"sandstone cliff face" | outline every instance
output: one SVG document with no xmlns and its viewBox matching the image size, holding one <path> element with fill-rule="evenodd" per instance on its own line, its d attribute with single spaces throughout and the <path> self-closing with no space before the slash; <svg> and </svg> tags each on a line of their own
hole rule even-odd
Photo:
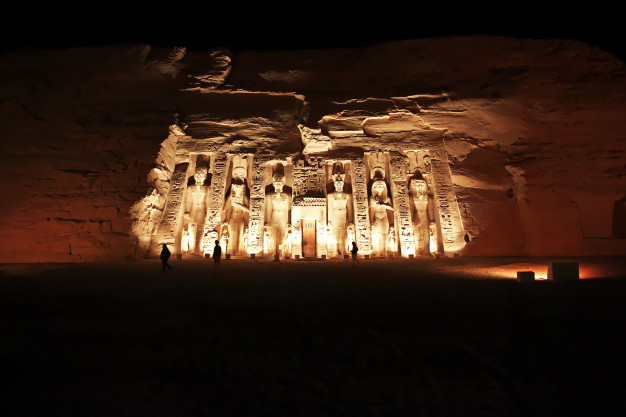
<svg viewBox="0 0 626 417">
<path fill-rule="evenodd" d="M 131 208 L 156 187 L 155 179 L 167 184 L 167 142 L 176 139 L 169 126 L 178 126 L 189 135 L 212 138 L 223 146 L 295 153 L 304 147 L 300 132 L 320 129 L 320 136 L 359 131 L 373 141 L 410 140 L 412 127 L 422 124 L 446 131 L 444 137 L 465 229 L 471 238 L 463 255 L 581 255 L 626 253 L 626 118 L 626 76 L 623 63 L 604 51 L 573 41 L 544 41 L 486 37 L 459 37 L 398 42 L 351 50 L 230 53 L 227 49 L 202 53 L 179 48 L 171 51 L 140 45 L 60 51 L 23 51 L 0 56 L 1 166 L 0 262 L 121 260 L 131 257 Z"/>
</svg>

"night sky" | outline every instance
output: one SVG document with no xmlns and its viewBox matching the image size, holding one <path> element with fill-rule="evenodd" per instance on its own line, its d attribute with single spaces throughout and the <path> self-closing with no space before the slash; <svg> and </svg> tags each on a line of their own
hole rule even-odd
<svg viewBox="0 0 626 417">
<path fill-rule="evenodd" d="M 566 38 L 589 42 L 617 55 L 624 60 L 626 48 L 623 44 L 623 16 L 604 0 L 578 5 L 574 1 L 556 4 L 546 1 L 508 2 L 432 2 L 416 1 L 410 2 L 382 1 L 374 8 L 367 2 L 316 1 L 283 3 L 267 2 L 248 3 L 207 1 L 197 4 L 172 1 L 168 4 L 144 1 L 81 2 L 73 1 L 52 2 L 39 6 L 23 1 L 15 5 L 9 13 L 4 13 L 5 24 L 1 25 L 3 51 L 19 48 L 60 48 L 127 43 L 145 43 L 161 46 L 186 46 L 191 49 L 203 50 L 224 45 L 234 51 L 250 50 L 355 47 L 386 41 L 451 35 L 482 34 L 537 38 Z"/>
</svg>

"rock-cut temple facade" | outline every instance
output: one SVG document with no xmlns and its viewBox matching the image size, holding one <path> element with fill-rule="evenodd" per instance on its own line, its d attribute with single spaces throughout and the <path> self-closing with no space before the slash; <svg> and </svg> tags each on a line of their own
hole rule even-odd
<svg viewBox="0 0 626 417">
<path fill-rule="evenodd" d="M 293 153 L 267 152 L 237 152 L 236 146 L 217 143 L 209 137 L 200 139 L 189 136 L 177 125 L 171 127 L 170 137 L 164 142 L 159 158 L 169 169 L 155 168 L 149 175 L 155 186 L 154 191 L 138 203 L 136 220 L 133 227 L 136 255 L 140 257 L 156 256 L 164 243 L 176 254 L 204 256 L 212 252 L 216 241 L 220 243 L 223 253 L 232 256 L 270 257 L 276 259 L 323 258 L 345 258 L 356 243 L 359 254 L 378 257 L 454 256 L 465 246 L 464 231 L 443 139 L 445 129 L 433 129 L 424 124 L 421 128 L 400 136 L 389 133 L 373 138 L 362 132 L 336 132 L 332 135 L 323 135 L 320 130 L 299 126 L 302 149 Z M 415 116 L 399 113 L 369 121 L 376 125 Z"/>
<path fill-rule="evenodd" d="M 0 180 L 2 207 L 0 262 L 61 262 L 116 261 L 158 256 L 163 244 L 182 258 L 210 254 L 217 239 L 224 253 L 233 257 L 342 259 L 355 241 L 359 254 L 372 257 L 521 256 L 622 256 L 626 251 L 626 73 L 623 61 L 596 47 L 575 41 L 479 37 L 448 37 L 385 43 L 361 48 L 289 51 L 193 51 L 137 45 L 46 51 L 18 51 L 0 57 L 1 98 L 4 147 Z"/>
</svg>

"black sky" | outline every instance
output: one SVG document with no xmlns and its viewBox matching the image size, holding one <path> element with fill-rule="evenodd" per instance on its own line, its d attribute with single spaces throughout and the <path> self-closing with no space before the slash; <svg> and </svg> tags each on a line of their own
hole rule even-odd
<svg viewBox="0 0 626 417">
<path fill-rule="evenodd" d="M 574 39 L 592 43 L 625 59 L 626 49 L 623 45 L 624 17 L 606 1 L 585 3 L 537 1 L 517 2 L 412 2 L 380 1 L 375 7 L 368 2 L 315 1 L 282 3 L 204 2 L 200 3 L 174 2 L 167 4 L 143 1 L 136 2 L 115 0 L 110 2 L 96 3 L 60 0 L 39 6 L 24 2 L 16 4 L 9 15 L 12 23 L 0 26 L 3 51 L 19 48 L 61 48 L 129 43 L 146 43 L 161 46 L 186 46 L 191 49 L 204 50 L 224 45 L 235 51 L 248 50 L 354 47 L 395 40 L 454 35 L 499 35 L 520 37 Z"/>
</svg>

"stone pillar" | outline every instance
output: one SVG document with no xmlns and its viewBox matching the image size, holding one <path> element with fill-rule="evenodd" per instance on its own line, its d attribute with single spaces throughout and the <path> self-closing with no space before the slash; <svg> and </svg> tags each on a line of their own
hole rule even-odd
<svg viewBox="0 0 626 417">
<path fill-rule="evenodd" d="M 152 240 L 152 246 L 164 244 L 174 245 L 174 254 L 180 253 L 180 226 L 182 222 L 183 199 L 187 181 L 187 177 L 188 163 L 182 163 L 176 165 L 170 181 L 170 190 L 168 199 L 164 209 L 161 221 Z M 156 248 L 159 252 L 161 248 Z"/>
<path fill-rule="evenodd" d="M 441 240 L 443 247 L 444 253 L 457 252 L 465 246 L 464 235 L 464 230 L 457 201 L 452 182 L 450 169 L 446 154 L 440 151 L 431 151 L 431 161 L 434 190 L 434 195 L 438 230 L 441 232 Z"/>
<path fill-rule="evenodd" d="M 407 157 L 399 152 L 392 152 L 390 155 L 390 162 L 391 192 L 394 208 L 394 220 L 397 239 L 399 240 L 400 254 L 405 257 L 415 254 L 413 231 L 413 226 L 411 218 L 406 172 L 407 164 Z"/>
<path fill-rule="evenodd" d="M 356 242 L 359 249 L 359 253 L 363 255 L 368 255 L 372 253 L 371 238 L 371 234 L 369 214 L 369 205 L 367 187 L 367 178 L 364 160 L 362 157 L 357 159 L 352 160 L 351 166 L 352 174 L 351 173 L 352 180 L 355 230 Z"/>
<path fill-rule="evenodd" d="M 205 222 L 203 233 L 202 248 L 203 253 L 211 253 L 214 246 L 214 242 L 219 236 L 219 227 L 222 221 L 221 215 L 224 204 L 224 200 L 226 180 L 226 169 L 228 165 L 228 161 L 226 155 L 222 154 L 216 154 L 213 161 L 211 170 L 212 176 L 211 182 L 207 197 L 207 215 Z"/>
<path fill-rule="evenodd" d="M 265 166 L 265 160 L 255 156 L 252 165 L 252 181 L 250 193 L 250 214 L 248 230 L 247 252 L 251 254 L 258 254 L 263 252 L 265 201 L 265 186 L 264 182 Z"/>
</svg>

